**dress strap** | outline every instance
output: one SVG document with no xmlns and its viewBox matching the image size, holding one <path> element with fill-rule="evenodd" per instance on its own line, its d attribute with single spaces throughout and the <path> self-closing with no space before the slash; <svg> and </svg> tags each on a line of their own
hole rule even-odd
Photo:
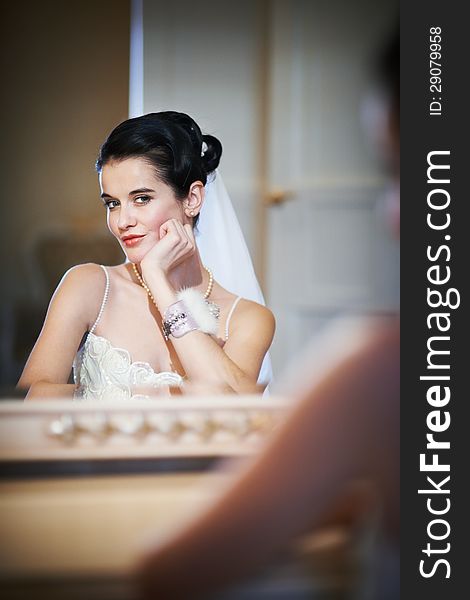
<svg viewBox="0 0 470 600">
<path fill-rule="evenodd" d="M 102 265 L 100 265 L 104 272 L 106 277 L 106 282 L 105 289 L 100 309 L 97 317 L 93 325 L 90 329 L 89 333 L 93 333 L 96 327 L 102 316 L 109 294 L 109 290 L 110 284 L 109 274 L 106 268 Z"/>
<path fill-rule="evenodd" d="M 241 299 L 241 296 L 238 296 L 233 303 L 229 313 L 226 320 L 225 327 L 225 341 L 227 341 L 229 336 L 229 326 L 231 318 L 236 307 L 238 303 Z"/>
</svg>

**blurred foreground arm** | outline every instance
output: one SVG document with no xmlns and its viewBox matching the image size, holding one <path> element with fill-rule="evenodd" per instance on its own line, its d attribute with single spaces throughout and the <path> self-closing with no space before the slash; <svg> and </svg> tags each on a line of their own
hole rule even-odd
<svg viewBox="0 0 470 600">
<path fill-rule="evenodd" d="M 395 323 L 365 327 L 352 343 L 349 337 L 339 349 L 337 358 L 308 380 L 308 371 L 299 373 L 305 383 L 296 399 L 296 407 L 265 449 L 209 510 L 165 544 L 150 551 L 139 566 L 139 577 L 143 598 L 193 598 L 226 585 L 258 569 L 296 536 L 322 524 L 334 504 L 341 500 L 353 482 L 366 479 L 373 483 L 385 504 L 385 511 L 392 529 L 399 527 L 393 520 L 398 505 L 399 383 L 399 324 Z"/>
</svg>

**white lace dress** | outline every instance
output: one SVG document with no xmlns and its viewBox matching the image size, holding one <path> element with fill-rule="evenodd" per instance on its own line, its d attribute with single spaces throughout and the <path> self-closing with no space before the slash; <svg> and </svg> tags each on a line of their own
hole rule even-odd
<svg viewBox="0 0 470 600">
<path fill-rule="evenodd" d="M 113 401 L 148 398 L 153 393 L 168 390 L 168 386 L 182 387 L 184 379 L 176 372 L 155 372 L 149 363 L 139 361 L 133 362 L 129 352 L 125 349 L 114 347 L 107 338 L 93 334 L 103 313 L 109 294 L 109 274 L 106 268 L 102 266 L 104 272 L 106 276 L 106 285 L 102 303 L 98 316 L 77 353 L 73 363 L 73 374 L 76 387 L 74 399 L 85 401 Z"/>
<path fill-rule="evenodd" d="M 107 338 L 95 335 L 94 331 L 103 313 L 109 296 L 110 286 L 109 274 L 105 266 L 101 265 L 106 277 L 106 285 L 99 313 L 84 342 L 78 351 L 73 363 L 73 375 L 76 388 L 74 399 L 85 401 L 113 401 L 149 398 L 152 394 L 168 393 L 168 386 L 177 387 L 183 387 L 183 378 L 177 372 L 155 372 L 149 363 L 139 361 L 133 362 L 130 353 L 125 349 L 114 347 Z M 228 340 L 229 325 L 231 317 L 236 306 L 241 298 L 237 297 L 232 306 L 225 325 L 225 340 Z"/>
</svg>

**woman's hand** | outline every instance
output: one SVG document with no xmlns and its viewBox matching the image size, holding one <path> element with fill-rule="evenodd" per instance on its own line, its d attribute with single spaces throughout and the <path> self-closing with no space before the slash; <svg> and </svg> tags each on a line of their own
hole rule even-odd
<svg viewBox="0 0 470 600">
<path fill-rule="evenodd" d="M 195 241 L 191 225 L 187 224 L 183 225 L 179 220 L 171 219 L 161 225 L 159 233 L 160 239 L 141 261 L 141 268 L 145 278 L 145 270 L 149 273 L 158 270 L 167 275 L 175 267 L 194 255 L 196 247 Z"/>
</svg>

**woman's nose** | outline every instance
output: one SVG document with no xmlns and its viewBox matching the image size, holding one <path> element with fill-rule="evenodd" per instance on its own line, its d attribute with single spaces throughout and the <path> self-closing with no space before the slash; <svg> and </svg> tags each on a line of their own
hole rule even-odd
<svg viewBox="0 0 470 600">
<path fill-rule="evenodd" d="M 135 225 L 136 221 L 135 215 L 131 206 L 121 205 L 119 212 L 118 220 L 117 225 L 120 230 L 125 230 Z"/>
</svg>

